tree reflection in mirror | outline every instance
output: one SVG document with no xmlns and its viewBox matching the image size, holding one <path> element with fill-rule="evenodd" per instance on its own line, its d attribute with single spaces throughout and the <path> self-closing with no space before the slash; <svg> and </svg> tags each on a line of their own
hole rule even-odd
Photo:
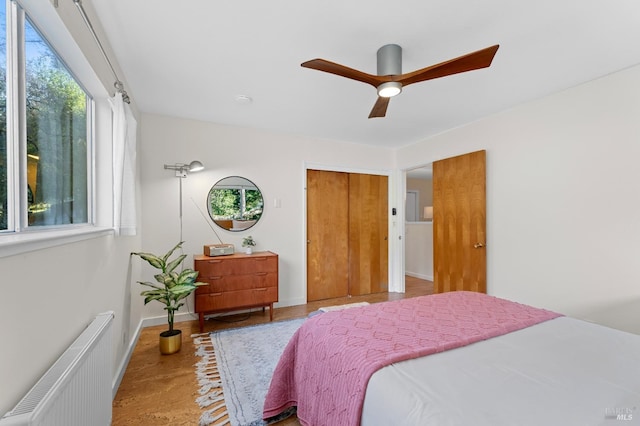
<svg viewBox="0 0 640 426">
<path fill-rule="evenodd" d="M 217 225 L 226 230 L 237 232 L 246 230 L 254 226 L 262 216 L 264 205 L 263 197 L 258 187 L 251 181 L 245 178 L 237 176 L 231 176 L 222 179 L 212 186 L 209 192 L 207 200 L 207 207 L 210 217 Z"/>
</svg>

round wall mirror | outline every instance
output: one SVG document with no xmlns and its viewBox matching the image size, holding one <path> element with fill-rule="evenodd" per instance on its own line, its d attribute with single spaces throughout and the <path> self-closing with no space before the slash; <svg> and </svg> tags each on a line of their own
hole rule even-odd
<svg viewBox="0 0 640 426">
<path fill-rule="evenodd" d="M 256 224 L 262 215 L 264 203 L 261 192 L 254 183 L 245 178 L 237 176 L 231 176 L 222 179 L 212 186 L 207 197 L 207 207 L 210 217 L 217 225 L 226 230 L 235 232 L 247 230 Z"/>
</svg>

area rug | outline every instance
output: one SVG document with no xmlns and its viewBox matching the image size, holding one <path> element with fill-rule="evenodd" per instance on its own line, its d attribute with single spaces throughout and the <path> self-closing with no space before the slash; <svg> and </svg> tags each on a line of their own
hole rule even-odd
<svg viewBox="0 0 640 426">
<path fill-rule="evenodd" d="M 305 319 L 296 319 L 259 325 L 219 331 L 209 334 L 193 335 L 195 344 L 197 348 L 196 355 L 202 358 L 196 365 L 201 397 L 197 399 L 198 404 L 205 409 L 200 419 L 200 425 L 262 426 L 267 424 L 262 420 L 263 405 L 273 372 L 286 344 Z M 288 412 L 280 420 L 292 414 Z"/>
</svg>

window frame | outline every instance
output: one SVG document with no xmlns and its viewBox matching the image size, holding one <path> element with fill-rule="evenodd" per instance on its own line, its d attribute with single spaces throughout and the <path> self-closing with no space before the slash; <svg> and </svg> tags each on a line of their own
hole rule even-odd
<svg viewBox="0 0 640 426">
<path fill-rule="evenodd" d="M 112 186 L 106 183 L 111 181 L 111 112 L 108 100 L 109 95 L 96 73 L 51 3 L 19 0 L 6 1 L 7 11 L 7 51 L 16 51 L 7 57 L 7 103 L 17 101 L 17 114 L 13 107 L 7 109 L 7 167 L 8 203 L 12 213 L 7 224 L 9 229 L 0 231 L 0 258 L 68 243 L 113 234 L 113 215 L 104 213 L 112 206 Z M 22 191 L 26 182 L 26 100 L 24 75 L 19 73 L 19 62 L 24 63 L 24 32 L 17 29 L 24 26 L 26 16 L 67 68 L 87 95 L 87 223 L 50 226 L 26 226 L 28 221 L 26 191 Z M 22 46 L 16 50 L 10 44 Z M 105 123 L 99 124 L 98 117 Z M 98 141 L 103 147 L 99 148 Z"/>
</svg>

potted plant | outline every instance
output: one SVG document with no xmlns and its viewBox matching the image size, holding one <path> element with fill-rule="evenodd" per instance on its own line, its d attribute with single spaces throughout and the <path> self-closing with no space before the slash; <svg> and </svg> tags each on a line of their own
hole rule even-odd
<svg viewBox="0 0 640 426">
<path fill-rule="evenodd" d="M 245 249 L 246 254 L 252 254 L 252 248 L 257 244 L 251 235 L 247 236 L 248 237 L 243 238 L 242 245 Z"/>
<path fill-rule="evenodd" d="M 152 289 L 141 292 L 141 296 L 145 296 L 144 305 L 152 301 L 157 301 L 164 304 L 167 312 L 169 329 L 160 333 L 160 353 L 165 354 L 171 354 L 179 351 L 181 347 L 181 330 L 174 330 L 174 313 L 184 304 L 183 300 L 188 296 L 199 286 L 206 283 L 196 282 L 198 272 L 188 268 L 177 273 L 176 269 L 187 256 L 183 254 L 172 260 L 169 259 L 176 249 L 181 248 L 184 242 L 180 242 L 162 257 L 149 253 L 136 252 L 131 254 L 138 256 L 161 272 L 153 276 L 158 283 L 137 281 L 141 284 Z"/>
</svg>

